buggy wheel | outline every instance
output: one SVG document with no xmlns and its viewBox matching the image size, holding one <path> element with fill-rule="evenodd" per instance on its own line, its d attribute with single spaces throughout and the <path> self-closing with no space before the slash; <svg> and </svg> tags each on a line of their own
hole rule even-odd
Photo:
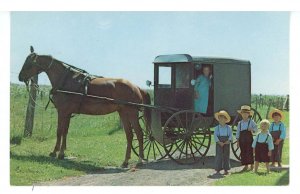
<svg viewBox="0 0 300 194">
<path fill-rule="evenodd" d="M 236 159 L 241 160 L 241 154 L 240 149 L 241 148 L 237 147 L 237 140 L 235 140 L 237 139 L 233 140 L 231 144 L 231 148 L 233 153 L 236 158 Z M 238 122 L 242 119 L 240 115 L 241 114 L 237 114 L 231 127 L 232 127 L 233 136 L 235 137 L 236 135 Z M 252 108 L 252 109 L 254 112 L 253 116 L 251 118 L 253 119 L 255 123 L 259 123 L 262 119 L 260 114 L 259 113 L 256 109 Z"/>
<path fill-rule="evenodd" d="M 164 148 L 160 143 L 155 140 L 150 129 L 147 129 L 143 115 L 139 116 L 139 121 L 140 125 L 143 130 L 143 141 L 144 157 L 143 159 L 148 161 L 151 160 L 158 160 L 163 159 L 167 155 L 165 152 Z M 134 131 L 133 132 L 134 135 L 132 143 L 132 149 L 135 154 L 135 155 L 139 156 L 139 146 L 138 142 L 137 137 Z"/>
<path fill-rule="evenodd" d="M 163 137 L 164 147 L 166 152 L 171 159 L 180 164 L 192 164 L 197 162 L 206 155 L 209 149 L 211 142 L 211 133 L 207 123 L 205 119 L 202 115 L 191 110 L 186 110 L 175 113 L 167 120 L 164 126 L 164 130 Z"/>
</svg>

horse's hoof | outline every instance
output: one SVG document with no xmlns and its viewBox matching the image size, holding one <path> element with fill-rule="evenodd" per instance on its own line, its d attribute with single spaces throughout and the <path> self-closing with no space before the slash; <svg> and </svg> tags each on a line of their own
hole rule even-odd
<svg viewBox="0 0 300 194">
<path fill-rule="evenodd" d="M 64 158 L 64 154 L 59 154 L 58 157 L 58 159 L 63 160 Z"/>
<path fill-rule="evenodd" d="M 128 166 L 128 162 L 123 162 L 121 166 L 121 168 L 127 168 Z"/>
<path fill-rule="evenodd" d="M 50 157 L 55 158 L 56 157 L 56 153 L 55 152 L 51 152 L 49 155 Z"/>
</svg>

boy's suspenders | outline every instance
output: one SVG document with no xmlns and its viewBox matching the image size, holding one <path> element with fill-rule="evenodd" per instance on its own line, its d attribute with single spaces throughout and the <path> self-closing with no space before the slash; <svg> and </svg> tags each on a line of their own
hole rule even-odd
<svg viewBox="0 0 300 194">
<path fill-rule="evenodd" d="M 265 143 L 267 143 L 267 142 L 269 135 L 268 133 L 267 135 L 267 139 L 266 137 Z"/>
<path fill-rule="evenodd" d="M 251 119 L 249 119 L 247 129 L 249 128 Z M 241 131 L 242 131 L 241 128 L 242 130 L 241 125 L 241 120 L 239 123 L 240 128 L 239 126 L 240 130 Z"/>
<path fill-rule="evenodd" d="M 229 137 L 229 127 L 230 126 L 226 125 L 227 133 L 228 139 Z M 220 126 L 218 124 L 218 129 L 219 135 L 220 137 Z"/>
<path fill-rule="evenodd" d="M 271 131 L 273 131 L 274 123 L 273 121 Z M 279 126 L 279 131 L 281 131 L 281 122 Z"/>
<path fill-rule="evenodd" d="M 227 124 L 227 135 L 229 139 L 229 126 Z"/>
<path fill-rule="evenodd" d="M 268 143 L 267 142 L 269 135 L 268 133 L 267 136 L 267 137 L 264 143 Z M 258 133 L 256 142 L 259 143 L 258 140 L 260 133 L 259 135 Z"/>
</svg>

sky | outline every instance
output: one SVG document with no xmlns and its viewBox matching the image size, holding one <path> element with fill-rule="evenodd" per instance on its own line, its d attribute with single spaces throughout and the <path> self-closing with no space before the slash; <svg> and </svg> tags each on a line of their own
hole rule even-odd
<svg viewBox="0 0 300 194">
<path fill-rule="evenodd" d="M 289 93 L 289 12 L 11 12 L 11 73 L 10 78 L 12 83 L 19 83 L 18 76 L 26 57 L 30 53 L 29 46 L 33 45 L 36 53 L 43 55 L 51 55 L 55 58 L 83 69 L 93 74 L 109 77 L 124 78 L 143 88 L 147 88 L 144 81 L 149 80 L 153 81 L 153 61 L 156 56 L 166 54 L 188 54 L 196 56 L 222 57 L 249 60 L 251 64 L 252 93 L 284 95 Z M 39 77 L 39 84 L 50 84 L 46 74 L 42 73 Z"/>
</svg>

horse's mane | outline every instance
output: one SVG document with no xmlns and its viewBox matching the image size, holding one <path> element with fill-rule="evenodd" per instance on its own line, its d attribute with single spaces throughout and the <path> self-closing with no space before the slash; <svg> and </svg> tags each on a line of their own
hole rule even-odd
<svg viewBox="0 0 300 194">
<path fill-rule="evenodd" d="M 64 66 L 70 70 L 68 71 L 70 71 L 75 74 L 84 74 L 92 77 L 103 78 L 103 76 L 101 76 L 93 75 L 89 73 L 85 70 L 69 64 L 55 58 L 50 55 L 44 55 L 51 58 L 57 62 L 62 64 Z"/>
</svg>

